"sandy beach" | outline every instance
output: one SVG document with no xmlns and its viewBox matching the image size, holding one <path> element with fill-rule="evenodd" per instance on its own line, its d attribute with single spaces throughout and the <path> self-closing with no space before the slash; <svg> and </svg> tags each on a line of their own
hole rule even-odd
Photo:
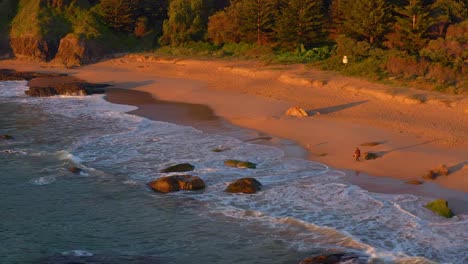
<svg viewBox="0 0 468 264">
<path fill-rule="evenodd" d="M 66 73 L 86 81 L 112 84 L 116 87 L 145 92 L 154 99 L 193 104 L 186 111 L 203 119 L 219 116 L 235 125 L 294 141 L 308 151 L 308 158 L 348 172 L 350 180 L 373 191 L 394 192 L 401 191 L 420 194 L 439 192 L 445 188 L 468 193 L 468 97 L 461 95 L 449 95 L 426 91 L 376 84 L 330 72 L 323 72 L 306 68 L 302 65 L 266 65 L 252 61 L 224 61 L 220 60 L 164 59 L 141 55 L 128 55 L 75 69 L 67 69 L 57 65 L 10 60 L 0 61 L 0 67 L 26 71 L 57 72 Z M 422 180 L 424 174 L 444 163 L 451 173 L 447 176 L 439 176 L 434 180 Z M 140 110 L 145 111 L 143 106 L 153 103 L 142 96 L 136 101 L 130 97 L 122 96 L 110 101 L 140 106 Z M 360 147 L 362 153 L 369 151 L 377 154 L 378 159 L 357 161 L 352 158 L 355 147 Z M 285 116 L 285 111 L 292 106 L 300 106 L 311 115 L 301 118 Z M 405 184 L 406 180 L 421 180 L 425 183 L 417 186 Z M 389 177 L 396 180 L 391 183 L 377 177 L 368 177 L 367 175 Z M 371 141 L 373 146 L 366 146 Z M 461 208 L 461 201 L 456 207 Z M 146 108 L 150 113 L 152 108 Z M 162 115 L 172 115 L 168 112 Z"/>
</svg>

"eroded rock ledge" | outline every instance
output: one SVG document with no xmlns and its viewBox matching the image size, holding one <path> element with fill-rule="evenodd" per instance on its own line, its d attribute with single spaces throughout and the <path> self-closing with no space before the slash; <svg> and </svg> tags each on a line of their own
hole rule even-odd
<svg viewBox="0 0 468 264">
<path fill-rule="evenodd" d="M 14 70 L 6 69 L 0 69 L 0 81 L 5 81 L 24 80 L 28 81 L 29 90 L 25 92 L 27 95 L 37 97 L 45 97 L 57 95 L 79 96 L 104 93 L 106 87 L 111 86 L 107 84 L 91 83 L 86 82 L 75 77 L 69 76 L 65 74 L 46 73 L 24 72 L 18 72 Z"/>
</svg>

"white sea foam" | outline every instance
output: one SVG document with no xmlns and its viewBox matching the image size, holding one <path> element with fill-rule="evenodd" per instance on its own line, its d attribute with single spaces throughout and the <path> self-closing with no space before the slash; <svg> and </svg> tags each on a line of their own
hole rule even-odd
<svg viewBox="0 0 468 264">
<path fill-rule="evenodd" d="M 50 184 L 56 181 L 56 177 L 54 176 L 43 176 L 45 177 L 41 177 L 34 179 L 33 179 L 29 182 L 34 185 L 40 185 L 38 186 L 46 185 Z"/>
<path fill-rule="evenodd" d="M 84 257 L 88 257 L 93 256 L 93 253 L 90 252 L 85 250 L 72 250 L 68 251 L 62 252 L 62 255 L 67 256 Z"/>
<path fill-rule="evenodd" d="M 366 252 L 372 260 L 402 263 L 426 263 L 430 260 L 458 263 L 468 262 L 468 215 L 459 215 L 451 219 L 441 218 L 423 207 L 429 199 L 412 195 L 400 195 L 372 193 L 350 184 L 343 179 L 343 172 L 335 171 L 320 163 L 292 158 L 285 158 L 283 152 L 275 147 L 246 143 L 231 137 L 216 135 L 208 135 L 194 128 L 149 120 L 144 118 L 127 114 L 133 107 L 115 105 L 104 101 L 102 96 L 87 97 L 21 98 L 23 103 L 35 105 L 54 116 L 59 127 L 73 132 L 82 131 L 77 138 L 72 138 L 67 151 L 58 152 L 59 156 L 81 166 L 129 176 L 125 184 L 143 183 L 166 174 L 158 172 L 169 165 L 186 162 L 196 165 L 193 174 L 202 177 L 208 186 L 203 193 L 191 194 L 191 198 L 196 199 L 206 206 L 207 212 L 201 213 L 209 217 L 221 216 L 236 219 L 242 219 L 242 223 L 264 228 L 276 238 L 285 241 L 298 250 L 306 251 L 321 246 Z M 224 192 L 226 185 L 233 180 L 242 177 L 254 177 L 264 184 L 263 190 L 255 195 L 233 195 Z M 222 162 L 227 159 L 247 160 L 258 164 L 256 170 L 225 167 Z M 220 146 L 226 150 L 221 152 L 211 151 Z M 173 197 L 184 197 L 188 193 L 177 193 Z M 0 97 L 9 93 L 2 92 L 0 86 Z"/>
<path fill-rule="evenodd" d="M 0 98 L 5 98 L 22 97 L 26 97 L 25 92 L 28 88 L 27 83 L 29 82 L 25 81 L 0 81 Z"/>
</svg>

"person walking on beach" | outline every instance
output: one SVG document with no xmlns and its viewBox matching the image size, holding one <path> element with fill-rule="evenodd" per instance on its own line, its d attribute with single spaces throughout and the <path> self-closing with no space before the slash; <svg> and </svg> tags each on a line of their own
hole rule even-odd
<svg viewBox="0 0 468 264">
<path fill-rule="evenodd" d="M 360 149 L 357 147 L 356 147 L 353 157 L 354 157 L 356 161 L 360 161 L 361 153 Z"/>
</svg>

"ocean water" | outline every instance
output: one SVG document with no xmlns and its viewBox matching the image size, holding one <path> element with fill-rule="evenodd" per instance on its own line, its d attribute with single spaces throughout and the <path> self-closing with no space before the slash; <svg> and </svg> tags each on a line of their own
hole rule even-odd
<svg viewBox="0 0 468 264">
<path fill-rule="evenodd" d="M 342 172 L 315 162 L 287 156 L 279 148 L 246 142 L 221 134 L 208 134 L 191 127 L 155 121 L 129 114 L 135 107 L 108 103 L 102 96 L 35 98 L 25 97 L 26 82 L 0 82 L 0 134 L 12 134 L 15 140 L 0 140 L 0 242 L 0 263 L 64 263 L 69 260 L 94 263 L 297 263 L 303 258 L 322 253 L 347 252 L 358 256 L 362 263 L 468 263 L 468 216 L 462 214 L 450 219 L 439 217 L 423 207 L 430 199 L 413 195 L 372 193 L 347 182 Z M 201 192 L 181 192 L 169 194 L 158 194 L 148 189 L 145 183 L 165 175 L 158 172 L 165 167 L 186 161 L 196 166 L 192 174 L 203 178 L 208 188 Z M 265 187 L 255 195 L 234 195 L 223 192 L 228 183 L 240 177 L 256 177 Z M 257 170 L 228 168 L 223 165 L 225 159 L 249 160 L 258 164 Z M 78 176 L 67 171 L 72 165 L 84 169 Z M 225 148 L 224 152 L 212 152 L 213 148 Z"/>
</svg>

